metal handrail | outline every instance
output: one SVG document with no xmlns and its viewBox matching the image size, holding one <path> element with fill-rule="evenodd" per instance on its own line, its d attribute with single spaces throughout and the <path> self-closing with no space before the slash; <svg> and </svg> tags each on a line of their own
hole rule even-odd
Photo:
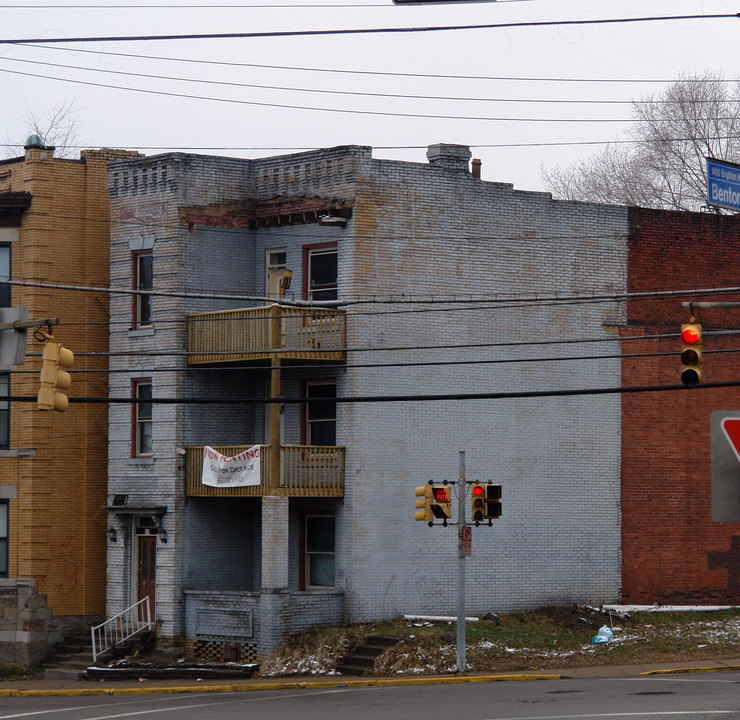
<svg viewBox="0 0 740 720">
<path fill-rule="evenodd" d="M 150 615 L 149 598 L 145 597 L 125 610 L 91 629 L 93 662 L 97 662 L 97 656 L 128 639 L 143 630 L 150 630 L 152 625 Z"/>
</svg>

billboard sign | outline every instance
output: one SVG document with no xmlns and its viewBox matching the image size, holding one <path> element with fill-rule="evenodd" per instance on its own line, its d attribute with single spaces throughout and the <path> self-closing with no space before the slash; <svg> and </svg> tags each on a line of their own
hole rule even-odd
<svg viewBox="0 0 740 720">
<path fill-rule="evenodd" d="M 706 157 L 707 166 L 708 200 L 710 205 L 740 212 L 740 165 Z"/>
</svg>

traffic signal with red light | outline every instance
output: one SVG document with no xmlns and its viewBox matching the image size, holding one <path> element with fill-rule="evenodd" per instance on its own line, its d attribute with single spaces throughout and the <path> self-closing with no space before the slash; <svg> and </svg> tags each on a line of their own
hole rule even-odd
<svg viewBox="0 0 740 720">
<path fill-rule="evenodd" d="M 681 341 L 681 360 L 682 364 L 681 377 L 681 382 L 685 385 L 696 385 L 700 383 L 702 379 L 702 328 L 701 323 L 691 322 L 682 324 L 680 337 Z"/>
<path fill-rule="evenodd" d="M 37 407 L 41 410 L 55 410 L 59 412 L 65 411 L 68 406 L 68 396 L 59 390 L 67 390 L 71 384 L 71 376 L 66 371 L 59 368 L 69 368 L 73 365 L 74 357 L 72 351 L 53 341 L 46 341 L 43 349 L 42 366 L 40 376 L 40 388 L 37 398 Z"/>
<path fill-rule="evenodd" d="M 482 522 L 485 518 L 485 488 L 486 486 L 480 483 L 473 483 L 471 487 L 471 518 L 473 522 Z"/>
<path fill-rule="evenodd" d="M 426 485 L 416 487 L 415 492 L 416 498 L 415 505 L 416 509 L 415 516 L 415 520 L 426 522 L 431 526 L 434 519 L 442 519 L 445 525 L 451 516 L 451 495 L 449 487 L 445 486 L 435 486 L 430 483 Z"/>
<path fill-rule="evenodd" d="M 443 520 L 445 525 L 447 521 L 451 516 L 451 494 L 448 486 L 432 486 L 432 493 L 433 497 L 432 512 L 435 518 Z"/>
</svg>

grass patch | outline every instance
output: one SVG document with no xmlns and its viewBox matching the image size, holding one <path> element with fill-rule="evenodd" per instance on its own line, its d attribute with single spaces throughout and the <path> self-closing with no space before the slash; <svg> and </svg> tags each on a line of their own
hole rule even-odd
<svg viewBox="0 0 740 720">
<path fill-rule="evenodd" d="M 644 664 L 740 657 L 740 609 L 711 612 L 637 612 L 623 619 L 580 606 L 543 608 L 466 624 L 466 658 L 469 672 L 502 672 L 590 666 L 604 664 Z M 456 662 L 456 622 L 396 621 L 316 629 L 298 634 L 262 665 L 260 674 L 270 676 L 305 674 L 336 674 L 337 663 L 370 635 L 383 635 L 398 638 L 398 642 L 377 658 L 372 673 L 376 676 L 454 673 Z M 593 645 L 591 641 L 602 624 L 613 627 L 614 635 L 608 644 Z"/>
<path fill-rule="evenodd" d="M 43 673 L 43 668 L 33 667 L 28 668 L 12 663 L 0 663 L 0 681 L 8 681 L 24 679 L 29 679 Z"/>
</svg>

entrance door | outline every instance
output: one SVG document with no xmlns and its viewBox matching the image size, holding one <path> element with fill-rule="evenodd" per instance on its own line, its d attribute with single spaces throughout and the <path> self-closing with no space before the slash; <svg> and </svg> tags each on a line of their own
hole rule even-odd
<svg viewBox="0 0 740 720">
<path fill-rule="evenodd" d="M 156 559 L 156 547 L 157 539 L 156 535 L 141 535 L 137 533 L 138 557 L 137 583 L 138 593 L 138 600 L 142 600 L 146 597 L 149 597 L 149 605 L 150 619 L 154 620 L 155 614 Z"/>
</svg>

